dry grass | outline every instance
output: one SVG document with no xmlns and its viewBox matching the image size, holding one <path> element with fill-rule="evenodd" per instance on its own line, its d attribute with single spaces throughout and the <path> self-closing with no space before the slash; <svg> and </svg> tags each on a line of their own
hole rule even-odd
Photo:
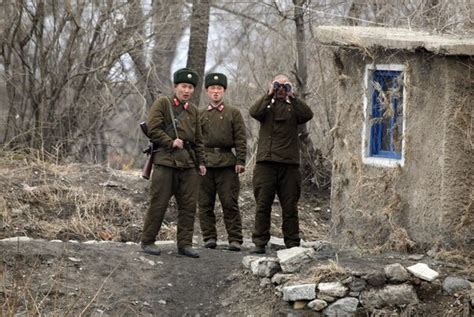
<svg viewBox="0 0 474 317">
<path fill-rule="evenodd" d="M 451 251 L 443 250 L 438 251 L 435 256 L 436 259 L 444 261 L 444 262 L 458 264 L 464 266 L 471 267 L 471 273 L 474 273 L 474 267 L 472 266 L 474 255 L 474 254 L 467 254 L 466 252 L 458 250 L 449 250 Z"/>
<path fill-rule="evenodd" d="M 306 282 L 312 283 L 329 282 L 341 280 L 348 278 L 349 274 L 346 269 L 341 266 L 335 261 L 329 260 L 328 264 L 323 264 L 325 265 L 318 266 L 311 268 L 308 274 L 308 278 Z"/>
<path fill-rule="evenodd" d="M 124 173 L 117 177 L 127 177 L 126 172 L 114 172 L 102 166 L 94 165 L 88 166 L 76 164 L 59 165 L 54 162 L 41 160 L 37 156 L 15 152 L 4 152 L 0 157 L 0 204 L 1 226 L 5 229 L 0 236 L 25 235 L 37 238 L 70 240 L 68 239 L 85 240 L 90 239 L 119 241 L 123 239 L 121 234 L 131 224 L 141 225 L 143 213 L 138 211 L 142 206 L 133 201 L 147 196 L 140 189 L 126 188 L 130 185 L 125 181 L 123 187 L 111 188 L 106 185 L 107 181 L 115 177 L 114 173 Z M 134 180 L 128 183 L 143 185 Z"/>
<path fill-rule="evenodd" d="M 132 204 L 129 198 L 103 193 L 91 193 L 81 187 L 69 186 L 62 184 L 46 184 L 24 189 L 21 195 L 11 205 L 11 213 L 21 215 L 26 223 L 38 226 L 34 233 L 48 239 L 57 238 L 57 233 L 67 229 L 85 238 L 101 239 L 106 236 L 100 234 L 106 230 L 111 234 L 104 240 L 117 240 L 118 236 L 117 228 L 112 228 L 114 223 L 121 217 L 129 219 L 133 217 L 131 212 Z M 4 221 L 7 226 L 13 226 L 16 218 L 7 212 Z M 24 228 L 23 230 L 32 231 Z"/>
</svg>

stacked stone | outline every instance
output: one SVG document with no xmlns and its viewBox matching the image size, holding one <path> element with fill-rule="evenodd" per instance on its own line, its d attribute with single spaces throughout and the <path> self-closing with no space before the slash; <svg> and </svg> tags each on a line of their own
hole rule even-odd
<svg viewBox="0 0 474 317">
<path fill-rule="evenodd" d="M 341 280 L 317 283 L 299 283 L 297 273 L 318 259 L 326 258 L 335 253 L 329 243 L 314 243 L 288 249 L 281 249 L 277 246 L 273 248 L 278 250 L 276 257 L 245 256 L 242 263 L 255 275 L 262 278 L 261 286 L 274 285 L 278 295 L 282 296 L 283 300 L 292 303 L 294 309 L 307 308 L 322 312 L 324 316 L 352 316 L 359 310 L 366 312 L 391 312 L 395 309 L 401 309 L 415 306 L 420 303 L 414 285 L 420 285 L 424 283 L 432 284 L 441 291 L 441 283 L 437 280 L 439 273 L 431 269 L 425 263 L 418 263 L 406 268 L 399 263 L 387 265 L 381 271 L 359 272 L 347 272 L 348 277 Z M 444 292 L 449 295 L 464 293 L 471 297 L 471 305 L 474 300 L 471 289 L 471 283 L 464 278 L 447 277 L 442 286 Z"/>
</svg>

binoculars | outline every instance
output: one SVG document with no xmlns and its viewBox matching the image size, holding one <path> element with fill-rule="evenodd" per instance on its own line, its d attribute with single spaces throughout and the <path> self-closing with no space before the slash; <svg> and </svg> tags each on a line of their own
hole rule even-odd
<svg viewBox="0 0 474 317">
<path fill-rule="evenodd" d="M 288 94 L 291 91 L 292 87 L 290 83 L 288 83 L 282 84 L 278 82 L 274 82 L 273 85 L 273 89 L 275 90 L 279 90 L 277 89 L 283 88 Z"/>
</svg>

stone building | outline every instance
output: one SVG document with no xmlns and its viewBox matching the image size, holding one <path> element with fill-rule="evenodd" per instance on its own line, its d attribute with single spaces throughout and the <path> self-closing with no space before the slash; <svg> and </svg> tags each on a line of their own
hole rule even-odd
<svg viewBox="0 0 474 317">
<path fill-rule="evenodd" d="M 461 249 L 473 251 L 474 239 L 473 172 L 474 168 L 473 81 L 474 37 L 457 38 L 401 29 L 358 27 L 336 27 L 324 26 L 317 29 L 317 36 L 321 44 L 333 50 L 333 62 L 338 74 L 338 97 L 333 109 L 336 118 L 331 201 L 333 220 L 332 238 L 344 246 L 400 250 L 440 250 Z"/>
</svg>

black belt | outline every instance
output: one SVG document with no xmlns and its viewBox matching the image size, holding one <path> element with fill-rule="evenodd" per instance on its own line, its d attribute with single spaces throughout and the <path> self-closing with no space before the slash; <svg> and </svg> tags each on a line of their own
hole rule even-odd
<svg viewBox="0 0 474 317">
<path fill-rule="evenodd" d="M 205 152 L 216 153 L 224 153 L 231 152 L 231 149 L 233 148 L 229 148 L 211 147 L 205 147 L 204 150 Z"/>
</svg>

